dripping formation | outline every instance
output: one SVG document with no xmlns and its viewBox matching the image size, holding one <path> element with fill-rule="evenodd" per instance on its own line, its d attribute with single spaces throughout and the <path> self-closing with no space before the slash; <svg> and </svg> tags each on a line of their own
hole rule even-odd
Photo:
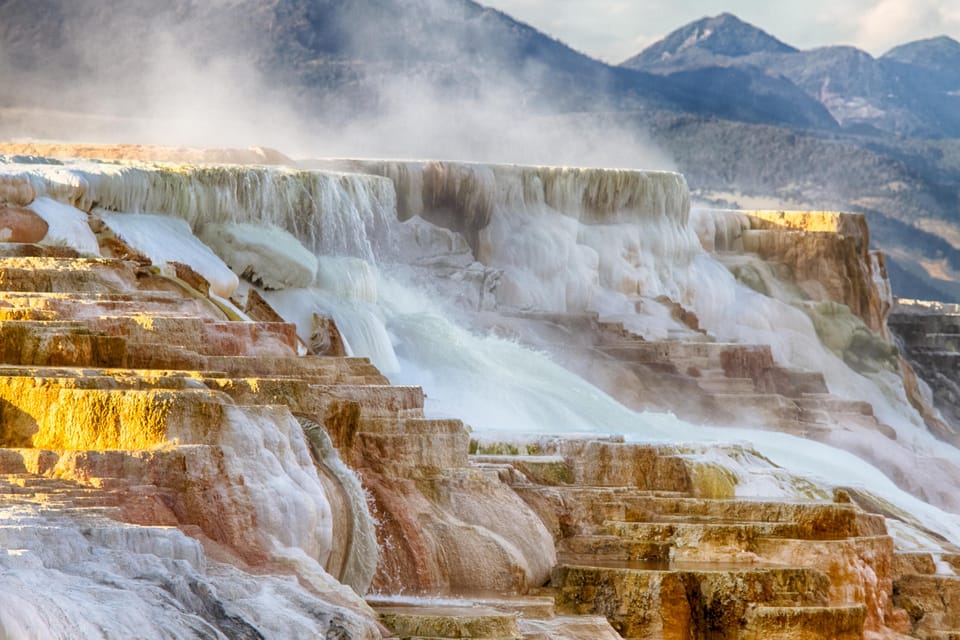
<svg viewBox="0 0 960 640">
<path fill-rule="evenodd" d="M 33 148 L 11 152 L 92 157 L 3 156 L 0 171 L 3 223 L 14 241 L 0 246 L 3 411 L 0 417 L 5 521 L 0 592 L 22 605 L 0 613 L 0 628 L 9 636 L 88 623 L 124 638 L 149 619 L 156 637 L 392 637 L 587 638 L 934 637 L 960 628 L 944 598 L 958 588 L 960 453 L 947 443 L 955 431 L 893 344 L 885 323 L 892 305 L 881 256 L 872 255 L 863 216 L 832 213 L 692 211 L 686 183 L 678 173 L 422 162 L 319 160 L 295 166 L 274 152 Z"/>
</svg>

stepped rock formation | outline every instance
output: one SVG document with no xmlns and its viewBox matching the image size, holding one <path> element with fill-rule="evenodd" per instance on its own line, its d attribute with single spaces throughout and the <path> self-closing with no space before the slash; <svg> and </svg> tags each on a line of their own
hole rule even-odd
<svg viewBox="0 0 960 640">
<path fill-rule="evenodd" d="M 951 436 L 960 430 L 960 381 L 957 376 L 960 365 L 960 306 L 919 301 L 899 300 L 890 318 L 891 329 L 902 342 L 905 356 L 924 381 L 929 384 L 933 393 L 933 401 L 949 424 Z"/>
<path fill-rule="evenodd" d="M 831 301 L 845 305 L 874 333 L 885 334 L 885 323 L 892 303 L 882 254 L 869 251 L 870 239 L 864 215 L 829 212 L 755 211 L 711 212 L 722 219 L 713 224 L 724 227 L 711 238 L 708 231 L 702 238 L 708 249 L 719 252 L 754 253 L 769 262 L 776 262 L 790 270 L 788 278 L 814 301 Z"/>
<path fill-rule="evenodd" d="M 955 511 L 960 462 L 948 448 L 937 452 L 922 417 L 912 406 L 884 325 L 890 306 L 881 261 L 869 255 L 864 221 L 857 216 L 713 212 L 690 215 L 687 188 L 679 174 L 433 163 L 317 162 L 327 168 L 156 164 L 154 149 L 97 149 L 123 162 L 13 158 L 0 161 L 0 206 L 11 234 L 0 249 L 0 637 L 75 637 L 674 639 L 947 638 L 959 633 L 960 523 L 901 489 Z M 771 459 L 783 450 L 836 458 L 846 477 L 786 468 Z M 895 484 L 841 449 L 859 452 L 893 477 Z M 443 299 L 468 332 L 430 306 Z M 722 441 L 729 433 L 749 434 L 756 446 Z"/>
</svg>

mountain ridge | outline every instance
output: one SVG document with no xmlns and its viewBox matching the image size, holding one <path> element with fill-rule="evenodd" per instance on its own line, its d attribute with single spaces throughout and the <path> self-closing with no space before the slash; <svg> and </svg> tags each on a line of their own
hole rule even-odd
<svg viewBox="0 0 960 640">
<path fill-rule="evenodd" d="M 796 53 L 797 49 L 777 39 L 761 29 L 742 20 L 731 13 L 725 12 L 713 17 L 705 17 L 681 27 L 624 62 L 620 65 L 630 68 L 645 68 L 659 64 L 671 68 L 678 56 L 697 50 L 704 51 L 721 58 L 737 58 L 756 53 Z"/>
<path fill-rule="evenodd" d="M 677 72 L 735 66 L 758 69 L 770 76 L 783 76 L 825 107 L 837 122 L 851 130 L 863 132 L 874 130 L 907 136 L 940 137 L 960 137 L 960 43 L 946 36 L 906 43 L 877 58 L 862 50 L 848 46 L 828 46 L 802 51 L 781 42 L 760 29 L 728 13 L 684 25 L 623 63 L 625 67 L 670 77 Z M 746 33 L 766 45 L 717 51 L 708 41 L 731 41 Z M 710 31 L 709 39 L 691 39 L 691 35 L 704 32 L 708 24 Z M 945 56 L 950 58 L 941 63 L 937 59 Z"/>
</svg>

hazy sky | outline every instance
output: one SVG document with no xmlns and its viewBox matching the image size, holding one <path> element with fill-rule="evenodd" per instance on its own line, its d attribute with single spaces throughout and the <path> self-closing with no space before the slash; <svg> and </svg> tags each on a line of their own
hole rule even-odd
<svg viewBox="0 0 960 640">
<path fill-rule="evenodd" d="M 483 4 L 497 8 L 561 40 L 578 50 L 608 62 L 619 63 L 682 25 L 708 15 L 731 12 L 791 45 L 804 49 L 833 44 L 854 45 L 878 56 L 894 46 L 913 40 L 946 34 L 960 41 L 960 0 L 590 0 L 478 0 Z"/>
</svg>

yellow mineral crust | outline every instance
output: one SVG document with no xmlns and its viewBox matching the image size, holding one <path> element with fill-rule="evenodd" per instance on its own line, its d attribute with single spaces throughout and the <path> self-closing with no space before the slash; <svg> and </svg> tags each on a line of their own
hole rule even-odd
<svg viewBox="0 0 960 640">
<path fill-rule="evenodd" d="M 0 428 L 0 447 L 29 447 L 54 450 L 75 449 L 146 449 L 175 440 L 181 442 L 205 442 L 208 434 L 218 427 L 222 417 L 224 396 L 208 390 L 186 389 L 179 390 L 141 389 L 79 388 L 73 381 L 34 377 L 5 377 L 0 380 L 0 401 L 3 407 Z"/>
<path fill-rule="evenodd" d="M 254 573 L 290 572 L 327 602 L 373 616 L 361 599 L 339 583 L 397 593 L 459 594 L 494 591 L 506 601 L 549 584 L 552 598 L 543 615 L 591 630 L 563 638 L 649 637 L 668 638 L 713 637 L 775 640 L 897 638 L 911 627 L 932 632 L 960 624 L 948 611 L 936 612 L 936 589 L 959 588 L 945 576 L 911 575 L 903 568 L 934 564 L 898 562 L 883 517 L 865 513 L 850 500 L 798 502 L 738 499 L 737 479 L 695 445 L 676 447 L 633 443 L 606 437 L 554 438 L 495 444 L 496 455 L 482 455 L 462 421 L 425 417 L 422 389 L 392 385 L 364 358 L 298 356 L 293 325 L 213 320 L 201 289 L 179 287 L 126 261 L 49 258 L 0 259 L 0 304 L 9 318 L 0 324 L 0 489 L 21 497 L 29 487 L 38 503 L 55 494 L 67 510 L 92 496 L 115 509 L 113 517 L 148 528 L 177 526 L 202 542 L 208 555 Z M 843 300 L 868 318 L 882 324 L 882 299 L 869 281 L 873 269 L 863 217 L 837 213 L 747 212 L 747 228 L 756 245 L 832 295 L 854 280 L 859 284 Z M 698 363 L 713 370 L 732 402 L 792 390 L 800 402 L 807 391 L 827 395 L 822 381 L 775 368 L 770 350 L 735 345 L 631 342 L 619 335 L 620 355 L 650 356 L 662 364 Z M 588 211 L 591 224 L 604 222 L 620 209 L 676 212 L 670 223 L 685 224 L 688 200 L 681 176 L 656 175 L 630 200 L 619 200 L 631 175 L 610 172 L 591 183 L 575 171 L 528 170 L 519 186 L 563 209 Z M 381 612 L 381 621 L 401 637 L 464 634 L 519 637 L 524 622 L 508 604 L 508 615 L 479 608 Z M 227 192 L 225 208 L 266 203 L 253 169 L 206 167 L 188 171 L 211 194 Z M 0 152 L 65 154 L 175 161 L 202 161 L 183 148 L 7 145 Z M 453 185 L 478 193 L 476 227 L 486 209 L 484 171 L 449 171 L 428 178 L 417 194 L 445 200 Z M 164 179 L 144 186 L 144 203 L 166 184 L 175 184 L 178 203 L 200 218 L 211 213 L 215 198 L 190 200 L 200 187 L 174 175 L 184 167 L 154 169 Z M 394 198 L 391 182 L 350 183 L 371 202 Z M 23 199 L 22 182 L 0 182 L 0 198 Z M 304 171 L 290 178 L 287 193 L 298 193 L 316 177 Z M 366 544 L 357 523 L 371 509 L 378 521 Z M 343 481 L 352 477 L 345 464 L 360 472 L 356 496 Z M 117 177 L 113 192 L 118 203 L 129 183 Z M 349 584 L 346 569 L 360 565 L 363 578 Z M 332 578 L 312 569 L 307 557 L 321 564 Z M 222 191 L 216 178 L 242 189 Z"/>
<path fill-rule="evenodd" d="M 831 300 L 845 305 L 875 333 L 886 337 L 886 318 L 893 302 L 887 281 L 885 261 L 883 255 L 869 250 L 870 240 L 866 218 L 861 214 L 826 211 L 800 211 L 756 210 L 734 211 L 718 210 L 710 213 L 716 226 L 713 237 L 708 233 L 704 246 L 724 251 L 743 251 L 759 255 L 764 261 L 788 266 L 793 283 L 812 299 L 818 301 Z"/>
<path fill-rule="evenodd" d="M 816 232 L 835 233 L 858 237 L 865 237 L 867 230 L 866 221 L 862 215 L 842 212 L 826 211 L 788 211 L 766 210 L 747 210 L 743 212 L 751 219 L 753 228 L 757 229 L 781 227 L 792 230 Z"/>
</svg>

